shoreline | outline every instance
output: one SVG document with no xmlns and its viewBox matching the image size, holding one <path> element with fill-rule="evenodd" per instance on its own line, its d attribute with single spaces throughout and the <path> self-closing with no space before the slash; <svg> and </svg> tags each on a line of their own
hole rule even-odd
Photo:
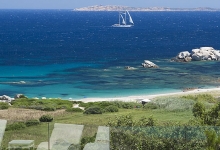
<svg viewBox="0 0 220 150">
<path fill-rule="evenodd" d="M 108 101 L 117 101 L 132 102 L 136 102 L 140 101 L 144 99 L 148 99 L 153 100 L 155 98 L 163 96 L 181 96 L 190 94 L 207 93 L 211 93 L 209 92 L 215 93 L 213 92 L 218 92 L 220 91 L 220 87 L 216 87 L 218 88 L 214 88 L 200 89 L 198 88 L 186 91 L 183 90 L 182 92 L 177 92 L 165 93 L 161 94 L 161 93 L 150 95 L 142 95 L 134 96 L 120 97 L 104 98 L 85 98 L 74 100 L 70 100 L 73 101 L 81 101 L 86 103 L 91 102 Z M 220 96 L 220 93 L 219 94 Z"/>
</svg>

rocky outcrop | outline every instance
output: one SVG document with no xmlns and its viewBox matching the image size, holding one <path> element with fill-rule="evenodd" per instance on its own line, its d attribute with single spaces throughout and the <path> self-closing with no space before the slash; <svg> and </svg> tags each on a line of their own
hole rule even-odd
<svg viewBox="0 0 220 150">
<path fill-rule="evenodd" d="M 144 64 L 143 62 L 142 65 L 144 68 L 158 68 L 158 66 L 152 62 L 148 60 L 144 60 Z"/>
<path fill-rule="evenodd" d="M 212 47 L 202 47 L 198 49 L 192 49 L 192 52 L 190 53 L 187 51 L 180 52 L 175 58 L 171 59 L 172 61 L 183 62 L 188 62 L 192 60 L 193 61 L 200 61 L 204 60 L 209 61 L 214 60 L 212 61 L 216 60 L 220 60 L 220 50 L 216 50 Z"/>
<path fill-rule="evenodd" d="M 14 100 L 16 99 L 10 97 L 6 95 L 2 95 L 4 96 L 0 96 L 0 102 L 5 102 L 10 103 Z"/>
<path fill-rule="evenodd" d="M 0 96 L 0 102 L 5 102 L 10 103 L 15 100 L 21 98 L 28 98 L 22 94 L 17 94 L 13 97 L 15 98 L 9 97 L 11 96 L 4 95 Z"/>
</svg>

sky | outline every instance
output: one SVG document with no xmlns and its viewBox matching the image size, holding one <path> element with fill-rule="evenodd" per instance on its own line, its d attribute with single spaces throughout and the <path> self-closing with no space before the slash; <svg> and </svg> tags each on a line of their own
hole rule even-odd
<svg viewBox="0 0 220 150">
<path fill-rule="evenodd" d="M 181 8 L 190 8 L 203 7 L 220 8 L 220 0 L 0 0 L 0 9 L 71 9 L 89 6 L 98 5 L 119 5 L 124 6 L 143 7 L 160 7 Z"/>
</svg>

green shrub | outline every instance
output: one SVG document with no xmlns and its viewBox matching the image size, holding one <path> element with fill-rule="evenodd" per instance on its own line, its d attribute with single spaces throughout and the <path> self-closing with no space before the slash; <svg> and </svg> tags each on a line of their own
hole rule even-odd
<svg viewBox="0 0 220 150">
<path fill-rule="evenodd" d="M 182 98 L 193 100 L 198 101 L 202 102 L 200 101 L 205 101 L 211 103 L 216 103 L 217 101 L 217 99 L 210 94 L 199 94 L 197 95 L 192 95 L 182 96 Z"/>
<path fill-rule="evenodd" d="M 108 106 L 103 110 L 106 112 L 118 112 L 118 108 L 116 106 L 112 105 Z"/>
<path fill-rule="evenodd" d="M 66 111 L 69 112 L 83 112 L 83 110 L 79 108 L 67 108 Z"/>
<path fill-rule="evenodd" d="M 126 109 L 130 109 L 134 108 L 134 105 L 131 103 L 126 102 L 122 103 L 122 108 Z"/>
<path fill-rule="evenodd" d="M 12 104 L 14 107 L 34 109 L 40 110 L 51 111 L 55 111 L 57 109 L 64 109 L 72 107 L 72 102 L 70 101 L 58 99 L 48 99 L 44 100 L 34 99 L 26 99 L 22 98 L 24 99 L 19 99 L 15 101 L 12 102 Z"/>
<path fill-rule="evenodd" d="M 102 112 L 101 108 L 97 106 L 92 106 L 94 107 L 89 107 L 89 108 L 85 110 L 84 114 L 102 114 Z"/>
<path fill-rule="evenodd" d="M 8 103 L 2 102 L 0 102 L 0 110 L 6 109 L 10 108 L 9 107 Z"/>
<path fill-rule="evenodd" d="M 181 111 L 192 110 L 193 106 L 195 103 L 195 101 L 193 100 L 189 100 L 184 98 L 176 97 L 161 97 L 154 100 L 154 102 L 160 109 L 164 109 L 168 111 Z"/>
<path fill-rule="evenodd" d="M 44 115 L 40 117 L 39 120 L 41 122 L 49 122 L 53 121 L 53 117 L 49 115 Z"/>
<path fill-rule="evenodd" d="M 13 130 L 17 130 L 24 129 L 26 126 L 24 122 L 18 122 L 11 124 L 7 125 L 6 130 L 7 131 Z"/>
<path fill-rule="evenodd" d="M 25 124 L 27 127 L 32 126 L 39 125 L 41 123 L 37 120 L 29 120 L 25 122 Z"/>
<path fill-rule="evenodd" d="M 144 108 L 147 109 L 158 109 L 159 108 L 158 104 L 154 103 L 148 103 L 144 105 Z"/>
<path fill-rule="evenodd" d="M 47 106 L 42 109 L 44 111 L 55 111 L 56 109 L 56 107 L 52 106 Z"/>
<path fill-rule="evenodd" d="M 44 106 L 42 105 L 33 105 L 28 107 L 29 109 L 42 110 L 44 109 Z"/>
<path fill-rule="evenodd" d="M 20 97 L 19 98 L 29 99 L 28 98 L 28 97 L 22 94 L 18 96 Z"/>
<path fill-rule="evenodd" d="M 202 103 L 198 102 L 195 104 L 194 105 L 192 111 L 193 112 L 193 116 L 196 117 L 200 117 L 200 118 L 204 115 L 205 111 L 205 107 Z"/>
<path fill-rule="evenodd" d="M 94 143 L 95 142 L 95 138 L 96 134 L 94 136 L 90 137 L 84 137 L 81 139 L 81 143 L 80 143 L 82 150 L 86 144 L 89 143 Z"/>
<path fill-rule="evenodd" d="M 84 102 L 81 101 L 72 101 L 73 104 L 80 104 Z"/>
</svg>

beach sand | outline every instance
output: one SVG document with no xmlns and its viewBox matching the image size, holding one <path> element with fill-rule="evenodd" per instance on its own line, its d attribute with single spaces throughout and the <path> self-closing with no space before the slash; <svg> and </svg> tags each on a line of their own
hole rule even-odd
<svg viewBox="0 0 220 150">
<path fill-rule="evenodd" d="M 77 99 L 77 101 L 82 101 L 86 103 L 89 102 L 107 101 L 116 101 L 133 102 L 139 102 L 144 99 L 148 99 L 153 100 L 153 99 L 158 97 L 175 96 L 180 96 L 192 94 L 213 94 L 215 96 L 219 96 L 220 94 L 220 88 L 212 88 L 208 89 L 194 89 L 180 92 L 170 93 L 160 94 L 160 93 L 152 95 L 144 95 L 134 96 L 122 97 L 106 98 L 89 98 Z M 73 101 L 75 101 L 74 99 Z"/>
</svg>

